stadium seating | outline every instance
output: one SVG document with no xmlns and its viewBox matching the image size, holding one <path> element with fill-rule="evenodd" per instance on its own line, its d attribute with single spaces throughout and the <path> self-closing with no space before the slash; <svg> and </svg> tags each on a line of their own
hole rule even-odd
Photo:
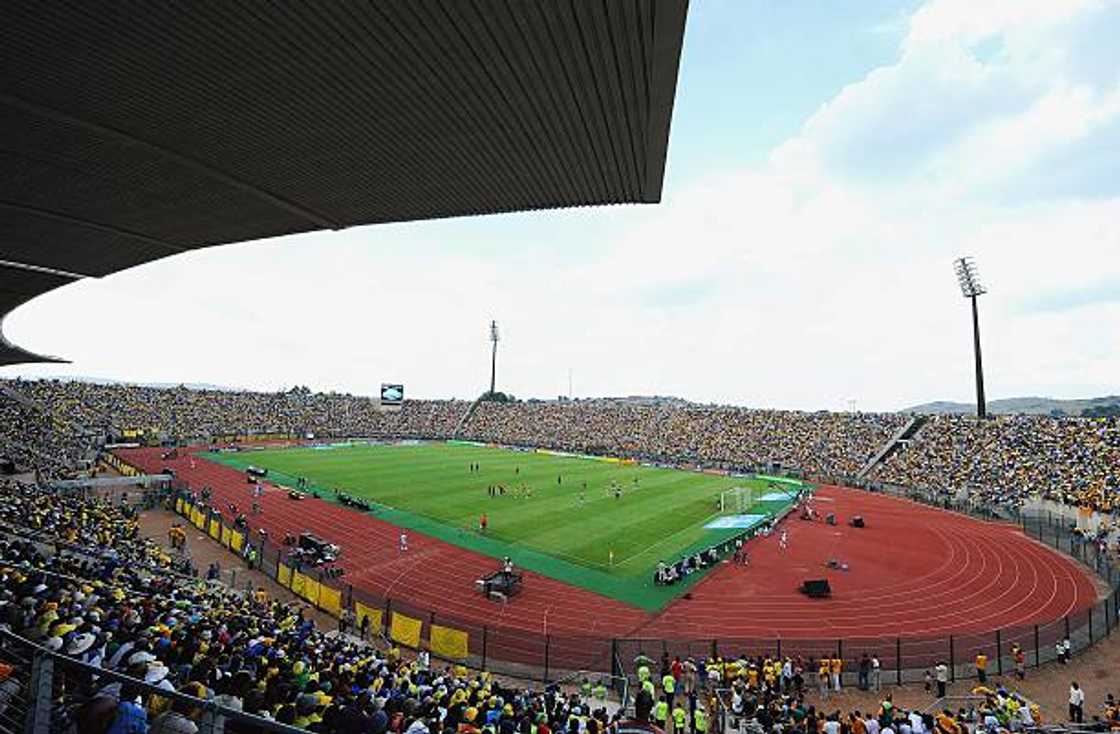
<svg viewBox="0 0 1120 734">
<path fill-rule="evenodd" d="M 906 415 L 755 410 L 729 406 L 701 406 L 678 401 L 644 402 L 604 399 L 568 402 L 480 403 L 472 413 L 468 401 L 406 400 L 399 411 L 382 411 L 370 398 L 296 388 L 278 393 L 150 387 L 50 380 L 0 382 L 0 445 L 19 465 L 57 474 L 83 456 L 82 437 L 93 431 L 122 440 L 202 442 L 258 437 L 386 437 L 444 439 L 454 438 L 638 458 L 650 461 L 728 469 L 779 471 L 850 482 L 908 419 Z M 1031 494 L 1110 511 L 1120 484 L 1120 421 L 1114 418 L 1055 418 L 1047 416 L 1000 416 L 984 422 L 961 416 L 937 416 L 925 424 L 916 437 L 891 453 L 873 468 L 867 479 L 951 494 L 963 488 L 985 502 L 1016 506 Z"/>
<path fill-rule="evenodd" d="M 30 671 L 15 656 L 17 646 L 40 646 L 95 668 L 123 673 L 137 683 L 109 686 L 69 671 L 67 699 L 53 702 L 52 730 L 64 731 L 68 723 L 80 725 L 98 709 L 123 732 L 144 732 L 148 727 L 135 722 L 145 718 L 155 731 L 193 732 L 203 712 L 203 701 L 306 729 L 329 732 L 438 732 L 464 724 L 500 724 L 504 732 L 527 717 L 564 729 L 570 716 L 592 714 L 591 697 L 555 697 L 507 689 L 499 682 L 456 666 L 431 669 L 424 658 L 404 661 L 397 649 L 379 651 L 350 635 L 334 635 L 315 628 L 302 604 L 285 603 L 174 573 L 170 552 L 139 535 L 132 512 L 105 501 L 39 490 L 32 485 L 8 482 L 0 486 L 0 521 L 9 528 L 0 533 L 0 636 L 0 676 L 17 683 L 0 704 L 0 710 L 25 685 Z M 202 701 L 172 702 L 158 692 L 175 690 Z M 36 543 L 11 536 L 15 526 L 35 531 Z M 608 723 L 602 690 L 595 715 L 600 724 Z M 226 721 L 226 731 L 260 731 L 256 729 Z M 52 538 L 69 544 L 62 551 L 41 542 Z M 451 709 L 441 723 L 440 708 Z"/>
<path fill-rule="evenodd" d="M 1120 422 L 1113 418 L 1074 418 L 1031 415 L 998 416 L 982 422 L 970 417 L 945 415 L 932 418 L 904 450 L 892 453 L 872 471 L 872 480 L 951 493 L 964 487 L 971 496 L 990 503 L 1014 505 L 1035 494 L 1064 503 L 1107 511 L 1114 509 L 1120 487 Z"/>
<path fill-rule="evenodd" d="M 354 639 L 316 629 L 304 607 L 199 581 L 192 561 L 139 534 L 132 510 L 95 499 L 44 489 L 40 482 L 1 480 L 0 493 L 0 711 L 32 684 L 29 660 L 49 649 L 77 667 L 65 668 L 67 696 L 52 701 L 51 721 L 61 729 L 98 716 L 125 731 L 194 731 L 197 724 L 223 718 L 226 731 L 259 731 L 246 714 L 323 732 L 446 732 L 510 734 L 544 724 L 567 730 L 577 718 L 587 733 L 608 729 L 615 719 L 583 695 L 552 696 L 543 691 L 510 690 L 486 676 L 455 667 L 429 669 L 425 658 L 405 661 L 395 649 L 378 651 Z M 259 437 L 362 436 L 472 440 L 633 457 L 658 462 L 709 467 L 789 470 L 817 476 L 847 477 L 856 473 L 908 419 L 900 415 L 757 411 L 734 407 L 604 400 L 570 402 L 481 403 L 471 414 L 466 401 L 407 401 L 399 412 L 383 412 L 367 398 L 297 389 L 284 393 L 153 388 L 54 381 L 9 381 L 0 386 L 0 445 L 21 469 L 36 469 L 39 481 L 68 476 L 88 457 L 90 437 L 208 442 Z M 964 488 L 987 501 L 1015 504 L 1031 493 L 1108 510 L 1117 489 L 1118 429 L 1116 419 L 1065 419 L 1016 415 L 981 423 L 961 417 L 936 418 L 872 470 L 874 480 L 947 492 Z M 700 709 L 758 722 L 759 702 L 776 700 L 777 690 L 749 670 L 779 670 L 776 660 L 745 657 L 739 660 L 702 660 L 686 665 L 700 672 L 692 685 Z M 927 717 L 922 727 L 954 731 L 967 724 L 1037 724 L 1038 711 L 1012 693 L 990 691 L 976 709 Z M 816 661 L 790 660 L 791 684 L 806 692 L 814 686 Z M 788 732 L 800 716 L 826 717 L 801 704 L 801 695 L 774 720 Z M 897 725 L 910 713 L 884 706 L 874 716 Z M 125 677 L 97 683 L 83 664 Z M 714 679 L 730 691 L 726 700 L 705 697 Z"/>
</svg>

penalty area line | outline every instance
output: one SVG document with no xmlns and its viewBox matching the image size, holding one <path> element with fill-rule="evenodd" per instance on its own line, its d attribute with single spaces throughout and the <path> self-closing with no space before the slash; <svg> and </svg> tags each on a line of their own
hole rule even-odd
<svg viewBox="0 0 1120 734">
<path fill-rule="evenodd" d="M 694 526 L 686 526 L 646 547 L 620 560 L 615 562 L 614 566 L 619 566 L 641 557 L 653 550 L 663 545 L 667 542 L 687 531 L 695 530 Z M 713 518 L 718 516 L 722 513 L 715 512 L 700 521 L 701 528 Z"/>
</svg>

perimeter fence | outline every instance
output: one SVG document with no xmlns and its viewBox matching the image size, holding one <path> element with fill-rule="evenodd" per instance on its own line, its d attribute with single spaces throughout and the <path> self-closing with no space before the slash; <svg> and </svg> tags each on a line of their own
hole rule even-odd
<svg viewBox="0 0 1120 734">
<path fill-rule="evenodd" d="M 529 630 L 496 622 L 483 624 L 442 610 L 418 606 L 405 598 L 380 595 L 316 568 L 301 567 L 292 557 L 292 549 L 254 532 L 251 517 L 243 527 L 230 524 L 219 512 L 193 501 L 187 486 L 179 482 L 172 504 L 177 513 L 235 554 L 251 554 L 262 572 L 306 601 L 334 617 L 350 631 L 373 638 L 379 635 L 407 648 L 428 650 L 433 657 L 524 679 L 551 682 L 580 671 L 599 671 L 602 675 L 623 676 L 632 672 L 632 660 L 640 654 L 697 659 L 771 656 L 799 658 L 808 666 L 824 657 L 842 659 L 846 684 L 856 684 L 863 655 L 879 659 L 882 684 L 921 681 L 939 662 L 948 666 L 952 681 L 977 677 L 977 656 L 985 656 L 989 675 L 1013 674 L 1017 664 L 1029 669 L 1057 659 L 1058 643 L 1068 639 L 1074 655 L 1113 633 L 1117 626 L 1120 597 L 1120 571 L 1105 549 L 1055 517 L 1011 514 L 972 502 L 960 502 L 936 493 L 896 487 L 864 486 L 867 491 L 880 492 L 989 520 L 1013 521 L 1030 537 L 1080 562 L 1097 576 L 1107 591 L 1096 605 L 1049 622 L 943 636 L 853 637 L 833 638 L 689 637 L 685 629 L 677 638 L 625 638 L 557 631 Z"/>
</svg>

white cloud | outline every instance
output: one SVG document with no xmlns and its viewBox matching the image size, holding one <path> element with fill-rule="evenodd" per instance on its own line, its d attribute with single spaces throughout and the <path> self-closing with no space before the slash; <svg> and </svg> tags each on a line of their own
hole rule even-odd
<svg viewBox="0 0 1120 734">
<path fill-rule="evenodd" d="M 18 344 L 75 358 L 74 374 L 275 387 L 297 384 L 372 393 L 380 381 L 403 381 L 410 395 L 472 397 L 486 385 L 489 365 L 485 326 L 492 317 L 502 322 L 498 384 L 519 395 L 551 396 L 566 391 L 569 367 L 580 395 L 651 393 L 786 407 L 891 409 L 932 398 L 967 398 L 972 385 L 968 312 L 951 275 L 952 258 L 974 254 L 992 290 L 982 303 L 990 394 L 1114 392 L 1120 357 L 1109 345 L 1119 321 L 1116 303 L 1086 301 L 1071 309 L 1025 308 L 1040 287 L 1061 292 L 1120 278 L 1120 201 L 1115 192 L 1019 197 L 1055 159 L 1074 178 L 1078 162 L 1120 147 L 1120 95 L 1113 57 L 1085 49 L 1087 27 L 1100 39 L 1103 19 L 1120 36 L 1120 23 L 1096 2 L 971 3 L 934 1 L 915 13 L 898 60 L 833 95 L 763 166 L 719 172 L 684 186 L 669 185 L 664 205 L 543 213 L 324 233 L 193 253 L 50 294 L 12 317 L 5 331 Z M 65 371 L 50 366 L 17 370 L 41 375 Z"/>
<path fill-rule="evenodd" d="M 979 2 L 975 0 L 933 0 L 916 11 L 911 19 L 904 48 L 909 51 L 925 46 L 953 43 L 971 44 L 997 35 L 1009 35 L 1044 31 L 1060 25 L 1078 16 L 1109 4 L 1104 0 L 991 0 Z"/>
</svg>

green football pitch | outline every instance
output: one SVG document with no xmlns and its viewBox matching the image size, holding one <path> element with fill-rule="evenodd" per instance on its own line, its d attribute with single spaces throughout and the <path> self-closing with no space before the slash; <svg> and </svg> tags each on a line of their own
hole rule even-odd
<svg viewBox="0 0 1120 734">
<path fill-rule="evenodd" d="M 323 496 L 332 499 L 340 492 L 370 500 L 374 514 L 388 521 L 494 557 L 510 556 L 517 565 L 647 609 L 657 609 L 701 578 L 699 572 L 670 587 L 654 586 L 651 578 L 659 560 L 674 561 L 688 552 L 704 549 L 743 531 L 734 528 L 710 529 L 704 526 L 719 515 L 719 494 L 734 487 L 748 488 L 752 497 L 742 514 L 768 516 L 788 507 L 796 490 L 755 478 L 735 477 L 457 443 L 355 444 L 308 448 L 291 448 L 205 455 L 208 459 L 243 469 L 250 465 L 268 469 L 270 481 L 291 487 L 302 476 Z M 485 536 L 477 529 L 483 512 L 489 520 Z M 490 497 L 490 486 L 503 486 L 505 493 Z"/>
</svg>

